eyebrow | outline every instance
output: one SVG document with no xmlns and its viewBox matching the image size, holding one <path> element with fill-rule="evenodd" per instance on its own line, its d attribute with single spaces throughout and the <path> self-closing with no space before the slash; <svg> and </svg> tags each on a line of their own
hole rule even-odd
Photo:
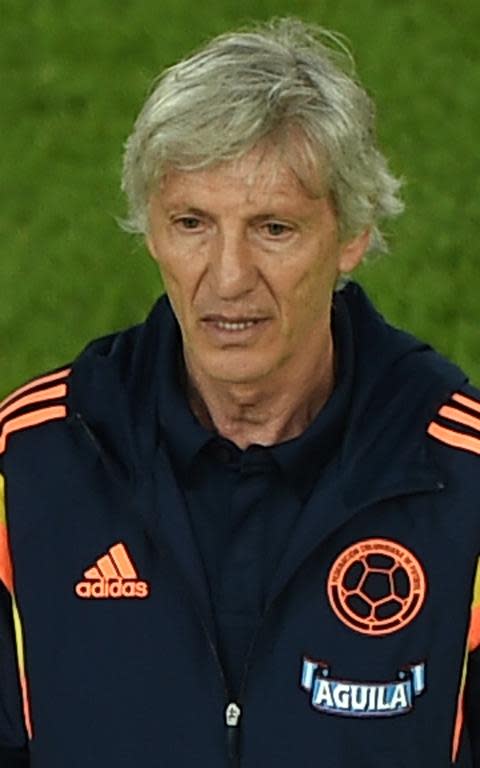
<svg viewBox="0 0 480 768">
<path fill-rule="evenodd" d="M 292 217 L 291 214 L 286 214 L 278 212 L 268 212 L 264 214 L 258 214 L 252 218 L 259 220 L 263 220 L 281 218 L 300 218 L 297 216 Z"/>
<path fill-rule="evenodd" d="M 268 210 L 264 213 L 255 213 L 247 218 L 250 220 L 257 221 L 265 221 L 271 219 L 289 219 L 299 221 L 304 221 L 306 217 L 290 211 L 279 211 Z M 170 205 L 166 206 L 166 211 L 169 215 L 173 212 L 177 212 L 185 215 L 214 217 L 215 214 L 203 209 L 174 202 Z"/>
<path fill-rule="evenodd" d="M 186 213 L 199 216 L 210 215 L 208 212 L 198 208 L 190 206 L 185 206 L 181 204 L 174 204 L 166 206 L 166 211 L 170 212 L 173 210 L 178 210 L 179 212 Z"/>
</svg>

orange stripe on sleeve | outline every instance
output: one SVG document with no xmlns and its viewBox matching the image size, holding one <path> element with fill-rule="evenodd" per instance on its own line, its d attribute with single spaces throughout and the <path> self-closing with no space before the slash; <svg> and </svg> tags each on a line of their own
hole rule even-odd
<svg viewBox="0 0 480 768">
<path fill-rule="evenodd" d="M 119 543 L 111 547 L 109 551 L 122 577 L 126 579 L 135 579 L 139 577 L 132 563 L 124 544 Z"/>
<path fill-rule="evenodd" d="M 455 763 L 457 759 L 458 755 L 463 727 L 464 715 L 464 702 L 463 689 L 459 696 L 457 704 L 457 709 L 452 744 L 452 762 Z"/>
<path fill-rule="evenodd" d="M 437 439 L 453 447 L 459 448 L 480 455 L 480 439 L 457 432 L 443 427 L 433 422 L 431 422 L 427 430 L 428 434 Z"/>
<path fill-rule="evenodd" d="M 478 558 L 476 567 L 470 613 L 470 621 L 467 635 L 465 651 L 461 673 L 452 741 L 452 761 L 454 764 L 457 760 L 460 747 L 464 718 L 464 695 L 467 677 L 469 654 L 480 646 L 480 558 Z"/>
<path fill-rule="evenodd" d="M 52 406 L 40 410 L 25 414 L 6 422 L 0 437 L 0 455 L 5 452 L 7 439 L 11 433 L 39 425 L 50 420 L 66 418 L 67 410 L 65 406 Z"/>
<path fill-rule="evenodd" d="M 475 605 L 472 609 L 471 616 L 471 620 L 468 638 L 468 648 L 470 652 L 475 651 L 480 645 L 480 605 Z"/>
<path fill-rule="evenodd" d="M 47 375 L 29 382 L 15 391 L 0 403 L 0 409 L 2 409 L 13 400 L 22 394 L 38 386 L 56 381 L 63 378 L 67 378 L 71 371 L 71 368 L 66 368 L 51 374 Z"/>
<path fill-rule="evenodd" d="M 23 640 L 23 632 L 20 615 L 13 590 L 13 567 L 9 550 L 7 527 L 7 518 L 5 502 L 5 481 L 3 475 L 0 473 L 0 577 L 10 592 L 12 599 L 12 607 L 15 641 L 17 656 L 17 662 L 23 703 L 25 726 L 30 739 L 32 738 L 32 728 L 28 695 L 28 685 L 25 670 L 25 654 Z"/>
<path fill-rule="evenodd" d="M 29 696 L 29 687 L 26 667 L 24 633 L 22 621 L 19 608 L 13 594 L 12 599 L 13 616 L 19 676 L 23 702 L 24 719 L 26 730 L 30 739 L 33 737 L 31 712 Z"/>
<path fill-rule="evenodd" d="M 0 473 L 0 569 L 4 570 L 0 573 L 0 577 L 10 591 L 12 600 L 12 610 L 18 670 L 23 704 L 25 726 L 30 740 L 32 737 L 32 726 L 25 663 L 25 653 L 22 623 L 13 588 L 13 567 L 9 551 L 7 531 L 7 517 L 5 501 L 5 479 Z"/>
<path fill-rule="evenodd" d="M 0 525 L 0 579 L 10 593 L 13 591 L 13 576 L 11 559 L 8 541 L 7 527 L 5 523 L 1 522 Z"/>
<path fill-rule="evenodd" d="M 480 402 L 461 394 L 457 393 L 452 396 L 452 400 L 453 400 L 467 407 L 480 413 Z"/>
<path fill-rule="evenodd" d="M 25 727 L 30 740 L 33 738 L 33 733 L 30 710 L 29 692 L 28 687 L 27 679 L 25 674 L 20 674 L 20 683 L 22 695 L 23 708 Z"/>
<path fill-rule="evenodd" d="M 480 431 L 480 419 L 464 412 L 458 409 L 443 405 L 439 412 L 439 415 L 451 420 L 473 428 Z"/>
<path fill-rule="evenodd" d="M 34 404 L 48 400 L 58 399 L 66 396 L 67 392 L 67 388 L 66 384 L 58 384 L 58 385 L 24 396 L 2 409 L 0 409 L 0 419 L 3 420 L 18 409 Z"/>
<path fill-rule="evenodd" d="M 8 537 L 5 497 L 5 483 L 3 475 L 0 473 L 0 579 L 5 585 L 9 592 L 13 592 L 13 578 L 12 565 Z"/>
</svg>

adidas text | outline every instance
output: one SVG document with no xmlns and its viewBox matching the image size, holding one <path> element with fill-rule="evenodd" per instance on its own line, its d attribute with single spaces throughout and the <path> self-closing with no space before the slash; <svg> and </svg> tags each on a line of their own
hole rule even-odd
<svg viewBox="0 0 480 768">
<path fill-rule="evenodd" d="M 121 598 L 144 598 L 148 597 L 149 591 L 149 585 L 144 581 L 110 580 L 100 580 L 96 581 L 82 581 L 76 584 L 75 589 L 76 595 L 81 598 L 92 599 Z"/>
</svg>

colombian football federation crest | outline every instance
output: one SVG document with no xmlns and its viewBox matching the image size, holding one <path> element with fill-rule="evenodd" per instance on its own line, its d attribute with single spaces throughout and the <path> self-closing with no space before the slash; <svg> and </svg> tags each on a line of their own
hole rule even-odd
<svg viewBox="0 0 480 768">
<path fill-rule="evenodd" d="M 344 550 L 336 559 L 329 572 L 327 582 L 327 593 L 331 607 L 341 622 L 354 631 L 371 636 L 380 636 L 398 631 L 407 626 L 418 614 L 424 603 L 426 595 L 426 579 L 423 568 L 416 556 L 402 545 L 392 540 L 378 538 L 359 541 Z"/>
<path fill-rule="evenodd" d="M 412 710 L 416 698 L 422 694 L 425 688 L 425 662 L 407 666 L 399 670 L 395 679 L 384 682 L 362 682 L 340 679 L 332 677 L 329 665 L 323 662 L 304 657 L 301 674 L 301 688 L 310 694 L 310 703 L 315 710 L 328 714 L 356 717 L 385 717 L 406 714 Z"/>
</svg>

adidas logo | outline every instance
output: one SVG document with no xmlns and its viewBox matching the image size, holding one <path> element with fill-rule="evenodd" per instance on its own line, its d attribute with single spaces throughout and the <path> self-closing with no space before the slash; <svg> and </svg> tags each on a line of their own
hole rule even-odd
<svg viewBox="0 0 480 768">
<path fill-rule="evenodd" d="M 84 599 L 127 598 L 148 598 L 149 590 L 148 583 L 139 579 L 136 569 L 126 548 L 123 543 L 117 543 L 109 549 L 107 553 L 98 559 L 95 565 L 84 572 L 84 581 L 78 582 L 75 586 L 75 592 L 78 597 Z"/>
</svg>

